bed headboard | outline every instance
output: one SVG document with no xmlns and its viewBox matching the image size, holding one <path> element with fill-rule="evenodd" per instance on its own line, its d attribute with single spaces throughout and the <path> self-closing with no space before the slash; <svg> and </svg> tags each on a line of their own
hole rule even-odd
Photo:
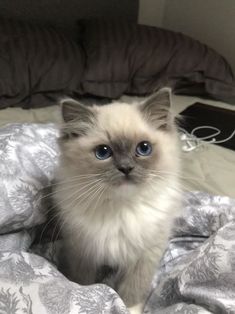
<svg viewBox="0 0 235 314">
<path fill-rule="evenodd" d="M 15 18 L 22 20 L 36 22 L 42 24 L 50 24 L 65 30 L 70 31 L 74 29 L 77 20 L 80 19 L 95 17 L 106 17 L 111 18 L 119 16 L 128 20 L 137 21 L 138 17 L 138 10 L 139 0 L 61 0 L 22 0 L 18 1 L 14 0 L 0 0 L 0 17 Z"/>
</svg>

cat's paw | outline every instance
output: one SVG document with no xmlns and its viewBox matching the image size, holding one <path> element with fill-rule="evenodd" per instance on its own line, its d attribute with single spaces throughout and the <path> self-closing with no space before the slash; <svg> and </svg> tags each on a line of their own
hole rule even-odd
<svg viewBox="0 0 235 314">
<path fill-rule="evenodd" d="M 143 310 L 143 304 L 141 303 L 138 304 L 132 307 L 128 308 L 128 309 L 130 313 L 131 314 L 142 314 Z"/>
</svg>

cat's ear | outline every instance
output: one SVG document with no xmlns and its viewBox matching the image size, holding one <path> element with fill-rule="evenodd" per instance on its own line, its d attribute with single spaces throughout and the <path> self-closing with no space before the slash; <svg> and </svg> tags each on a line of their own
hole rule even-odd
<svg viewBox="0 0 235 314">
<path fill-rule="evenodd" d="M 94 117 L 94 114 L 92 110 L 87 106 L 86 106 L 79 102 L 72 99 L 65 99 L 61 101 L 61 107 L 62 117 L 64 121 L 64 122 L 68 123 L 69 122 L 91 122 Z"/>
<path fill-rule="evenodd" d="M 86 134 L 86 132 L 94 123 L 95 119 L 95 115 L 94 110 L 90 107 L 84 105 L 79 102 L 72 99 L 65 99 L 61 101 L 61 111 L 63 120 L 65 123 L 62 129 L 62 138 L 66 138 L 77 137 Z"/>
<path fill-rule="evenodd" d="M 172 124 L 172 120 L 170 112 L 171 104 L 171 92 L 170 88 L 163 88 L 153 94 L 142 103 L 140 105 L 140 109 L 145 118 L 154 126 L 159 129 L 168 130 Z"/>
</svg>

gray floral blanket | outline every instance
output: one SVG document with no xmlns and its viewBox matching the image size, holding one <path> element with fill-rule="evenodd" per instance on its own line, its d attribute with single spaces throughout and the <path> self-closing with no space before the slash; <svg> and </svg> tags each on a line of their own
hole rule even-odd
<svg viewBox="0 0 235 314">
<path fill-rule="evenodd" d="M 119 296 L 110 287 L 100 284 L 89 286 L 81 286 L 69 281 L 56 269 L 56 248 L 60 241 L 46 241 L 41 226 L 46 226 L 46 206 L 43 200 L 42 190 L 49 185 L 53 179 L 54 170 L 57 163 L 58 151 L 56 140 L 58 132 L 55 126 L 51 124 L 44 125 L 36 124 L 13 124 L 0 129 L 0 287 L 0 314 L 37 313 L 60 314 L 85 313 L 120 314 L 128 313 L 126 308 Z M 161 314 L 170 313 L 235 313 L 235 201 L 226 197 L 209 195 L 202 192 L 192 192 L 185 195 L 183 215 L 177 220 L 167 249 L 162 259 L 161 266 L 157 269 L 152 284 L 152 290 L 146 302 L 144 312 Z M 40 229 L 40 242 L 36 240 Z"/>
</svg>

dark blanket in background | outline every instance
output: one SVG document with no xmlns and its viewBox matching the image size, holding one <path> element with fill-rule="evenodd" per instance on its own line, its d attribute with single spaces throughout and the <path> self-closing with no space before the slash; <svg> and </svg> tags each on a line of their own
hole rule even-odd
<svg viewBox="0 0 235 314">
<path fill-rule="evenodd" d="M 134 95 L 145 95 L 163 86 L 171 86 L 176 93 L 214 98 L 229 102 L 235 102 L 235 83 L 232 71 L 225 59 L 213 50 L 197 41 L 181 34 L 153 27 L 138 25 L 132 22 L 122 21 L 86 20 L 78 22 L 77 41 L 51 27 L 44 27 L 26 23 L 0 19 L 0 108 L 11 106 L 21 106 L 25 108 L 40 107 L 55 104 L 62 95 L 72 96 L 76 98 L 80 95 L 89 94 L 102 97 L 117 98 L 126 93 Z"/>
</svg>

